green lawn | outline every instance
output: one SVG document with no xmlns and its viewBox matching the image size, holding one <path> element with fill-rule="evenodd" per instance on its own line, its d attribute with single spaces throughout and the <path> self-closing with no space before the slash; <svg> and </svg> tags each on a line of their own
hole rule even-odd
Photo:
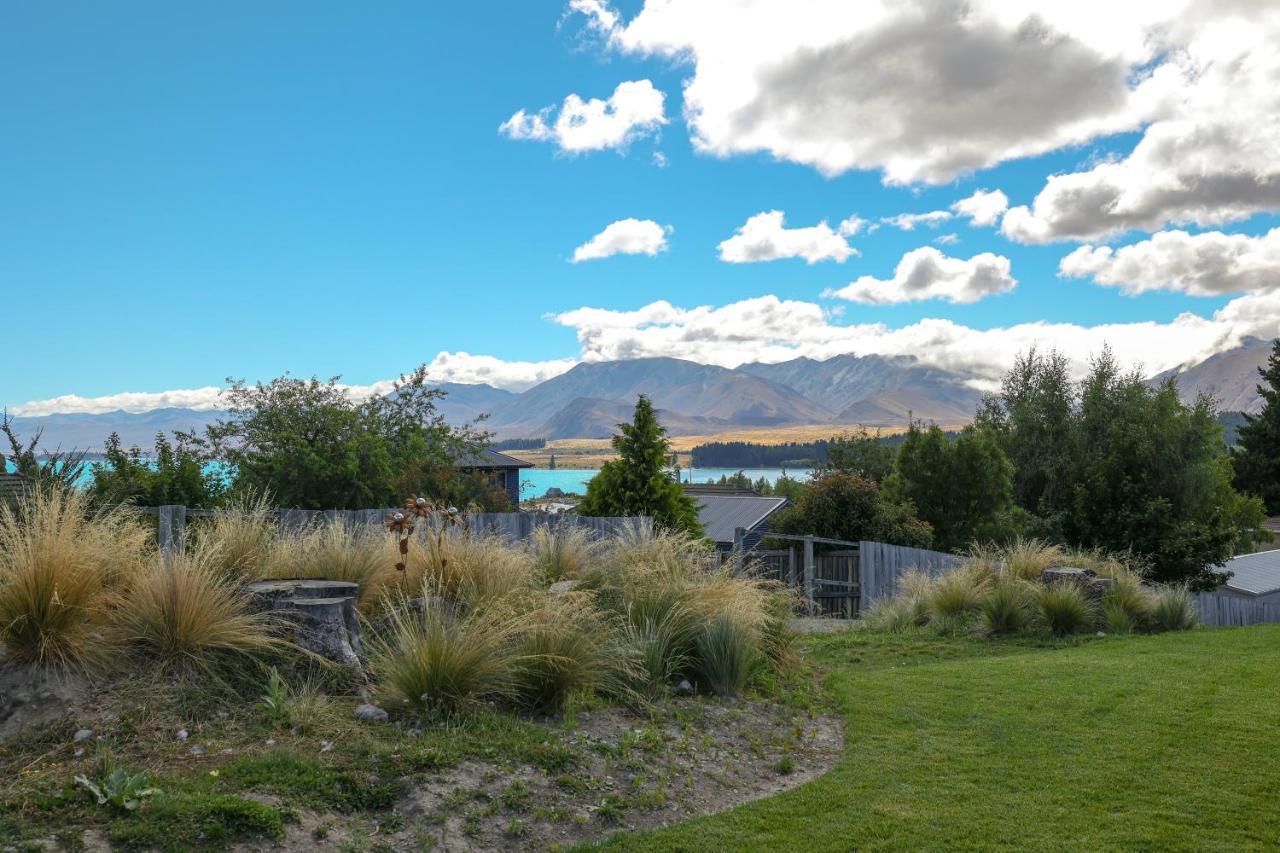
<svg viewBox="0 0 1280 853">
<path fill-rule="evenodd" d="M 665 830 L 619 838 L 608 847 L 629 850 L 865 850 L 976 849 L 1039 850 L 1239 850 L 1280 848 L 1280 625 L 1098 640 L 1068 644 L 883 639 L 852 633 L 812 641 L 812 655 L 832 672 L 829 683 L 846 721 L 846 748 L 836 767 L 824 777 L 783 795 Z"/>
</svg>

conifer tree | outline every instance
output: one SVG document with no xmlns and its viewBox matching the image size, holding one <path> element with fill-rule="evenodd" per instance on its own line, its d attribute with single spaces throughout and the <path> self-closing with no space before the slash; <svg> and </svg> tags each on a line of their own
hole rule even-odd
<svg viewBox="0 0 1280 853">
<path fill-rule="evenodd" d="M 1241 491 L 1261 497 L 1269 514 L 1280 514 L 1280 339 L 1276 339 L 1265 366 L 1257 368 L 1262 380 L 1257 389 L 1264 402 L 1262 410 L 1257 416 L 1245 415 L 1246 423 L 1240 428 L 1237 449 L 1234 457 L 1235 485 Z"/>
<path fill-rule="evenodd" d="M 605 463 L 598 474 L 588 483 L 587 493 L 577 509 L 583 516 L 650 516 L 659 526 L 701 536 L 702 532 L 695 502 L 669 474 L 667 468 L 670 448 L 651 401 L 642 394 L 636 405 L 632 422 L 619 425 L 619 433 L 613 437 L 612 444 L 620 458 Z"/>
</svg>

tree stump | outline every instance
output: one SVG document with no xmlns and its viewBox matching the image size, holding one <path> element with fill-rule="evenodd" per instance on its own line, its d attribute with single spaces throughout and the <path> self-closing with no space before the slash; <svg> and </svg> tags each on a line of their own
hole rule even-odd
<svg viewBox="0 0 1280 853">
<path fill-rule="evenodd" d="M 284 625 L 290 640 L 301 648 L 343 665 L 358 666 L 361 647 L 361 628 L 356 606 L 358 599 L 358 583 L 311 579 L 278 579 L 257 581 L 246 586 L 254 611 L 268 613 Z"/>
</svg>

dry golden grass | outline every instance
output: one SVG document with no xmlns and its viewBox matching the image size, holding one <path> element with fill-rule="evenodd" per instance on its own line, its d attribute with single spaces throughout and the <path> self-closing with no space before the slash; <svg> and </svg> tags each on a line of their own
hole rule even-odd
<svg viewBox="0 0 1280 853">
<path fill-rule="evenodd" d="M 267 615 L 253 613 L 239 580 L 224 573 L 224 562 L 214 545 L 195 546 L 172 556 L 168 565 L 157 556 L 149 567 L 138 573 L 129 585 L 118 615 L 118 627 L 126 644 L 162 666 L 188 670 L 212 671 L 224 656 L 251 656 L 282 648 L 284 643 L 274 634 Z"/>
<path fill-rule="evenodd" d="M 387 531 L 372 526 L 350 527 L 339 521 L 323 524 L 302 534 L 280 537 L 272 548 L 272 557 L 261 574 L 265 577 L 290 578 L 317 578 L 358 583 L 359 587 L 359 605 L 364 608 L 377 600 L 384 584 L 388 582 L 396 561 L 386 550 L 393 538 Z"/>
<path fill-rule="evenodd" d="M 90 670 L 109 665 L 114 652 L 108 622 L 118 601 L 120 586 L 139 569 L 146 557 L 152 534 L 132 515 L 122 510 L 91 512 L 82 493 L 55 490 L 34 492 L 18 508 L 0 507 L 0 640 L 11 660 L 64 670 Z"/>
<path fill-rule="evenodd" d="M 196 539 L 207 547 L 207 552 L 224 574 L 242 579 L 251 579 L 269 575 L 276 535 L 276 528 L 267 497 L 261 495 L 243 497 L 219 511 L 196 531 Z"/>
</svg>

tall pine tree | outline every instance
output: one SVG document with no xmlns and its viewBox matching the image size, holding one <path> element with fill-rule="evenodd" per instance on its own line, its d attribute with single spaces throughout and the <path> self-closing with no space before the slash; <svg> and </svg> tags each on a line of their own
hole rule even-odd
<svg viewBox="0 0 1280 853">
<path fill-rule="evenodd" d="M 1263 381 L 1256 387 L 1265 404 L 1257 416 L 1245 415 L 1246 424 L 1239 429 L 1239 441 L 1234 459 L 1235 485 L 1241 491 L 1261 497 L 1269 514 L 1280 514 L 1280 339 L 1277 339 L 1265 365 L 1257 369 Z"/>
<path fill-rule="evenodd" d="M 598 474 L 588 483 L 587 492 L 577 511 L 583 516 L 649 516 L 660 526 L 698 536 L 703 535 L 695 502 L 668 473 L 667 466 L 670 451 L 665 429 L 660 425 L 651 401 L 642 394 L 636 404 L 632 423 L 619 425 L 620 433 L 613 436 L 612 443 L 620 458 L 605 463 Z"/>
</svg>

